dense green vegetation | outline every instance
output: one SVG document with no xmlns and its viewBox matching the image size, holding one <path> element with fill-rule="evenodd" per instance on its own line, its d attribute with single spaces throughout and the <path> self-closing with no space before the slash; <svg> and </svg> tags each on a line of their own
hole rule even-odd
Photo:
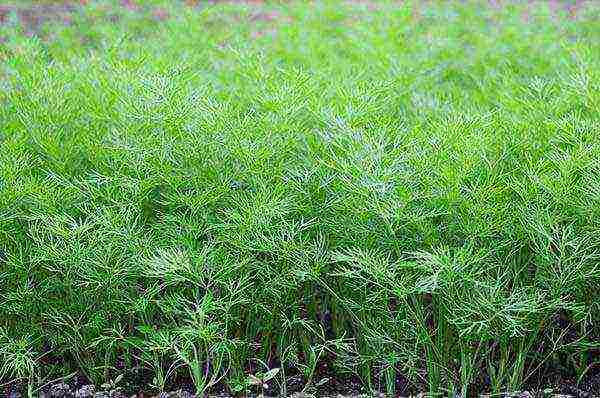
<svg viewBox="0 0 600 398">
<path fill-rule="evenodd" d="M 412 387 L 445 393 L 516 390 L 557 368 L 579 381 L 598 368 L 600 321 L 600 8 L 590 3 L 573 17 L 544 3 L 506 3 L 499 8 L 486 3 L 358 2 L 335 1 L 185 6 L 177 2 L 145 2 L 141 7 L 120 7 L 119 2 L 95 1 L 70 11 L 68 24 L 50 18 L 30 36 L 12 11 L 0 26 L 0 262 L 0 381 L 23 380 L 35 386 L 77 370 L 99 383 L 143 366 L 158 391 L 182 375 L 191 377 L 200 393 L 218 382 L 237 393 L 248 390 L 247 374 L 282 368 L 272 381 L 278 383 L 298 372 L 309 387 L 322 381 L 322 363 L 336 375 L 357 374 L 366 387 L 394 393 L 400 374 Z"/>
</svg>

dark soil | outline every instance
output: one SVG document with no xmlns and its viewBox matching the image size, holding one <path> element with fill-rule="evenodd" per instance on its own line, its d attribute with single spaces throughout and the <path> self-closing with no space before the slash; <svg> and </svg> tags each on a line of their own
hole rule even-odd
<svg viewBox="0 0 600 398">
<path fill-rule="evenodd" d="M 123 369 L 123 379 L 100 386 L 93 385 L 83 376 L 76 376 L 66 380 L 49 384 L 36 393 L 40 398 L 196 398 L 194 386 L 189 379 L 180 378 L 167 388 L 169 392 L 158 392 L 149 385 L 150 374 L 138 373 Z M 319 366 L 311 383 L 299 374 L 293 375 L 293 370 L 286 371 L 286 394 L 293 398 L 314 397 L 386 397 L 383 393 L 376 394 L 370 393 L 368 388 L 357 376 L 336 374 L 325 361 Z M 528 383 L 526 390 L 503 395 L 503 397 L 528 398 L 565 398 L 569 397 L 586 398 L 600 397 L 600 368 L 590 369 L 578 385 L 575 377 L 570 377 L 558 371 L 558 366 L 540 373 L 537 379 Z M 251 396 L 280 396 L 282 388 L 271 381 L 263 391 L 256 388 L 250 390 L 245 394 L 232 394 L 225 385 L 216 385 L 207 396 L 216 397 Z M 397 397 L 421 397 L 432 396 L 419 392 L 425 390 L 425 386 L 410 385 L 406 378 L 398 376 L 395 388 Z M 14 383 L 0 387 L 0 398 L 26 398 L 27 385 Z M 473 385 L 473 392 L 468 396 L 499 397 L 479 393 L 486 390 L 485 374 L 480 377 L 481 385 L 477 386 Z M 374 384 L 370 387 L 380 391 L 384 389 L 383 380 L 373 376 Z"/>
<path fill-rule="evenodd" d="M 192 393 L 193 389 L 189 386 L 172 391 L 159 393 L 150 391 L 130 392 L 117 387 L 112 389 L 98 388 L 90 384 L 78 386 L 60 382 L 50 385 L 35 394 L 41 398 L 194 398 L 199 397 Z M 536 391 L 523 391 L 504 394 L 500 397 L 511 398 L 591 398 L 600 397 L 599 393 L 590 392 L 573 387 L 564 386 L 560 388 L 548 388 Z M 339 398 L 350 397 L 359 397 L 363 398 L 372 397 L 386 397 L 385 393 L 369 393 L 359 392 L 359 386 L 355 386 L 356 392 L 346 392 L 326 389 L 290 392 L 286 395 L 293 398 L 324 397 L 335 397 Z M 236 396 L 253 397 L 270 397 L 281 396 L 279 391 L 271 391 L 265 390 L 264 394 L 259 392 L 244 394 L 232 395 L 225 392 L 206 394 L 207 397 L 232 397 Z M 0 398 L 23 398 L 27 397 L 25 385 L 0 392 Z M 424 393 L 414 393 L 409 395 L 396 395 L 396 397 L 409 397 L 422 398 L 435 396 Z M 499 397 L 498 395 L 481 394 L 477 396 L 485 398 Z"/>
<path fill-rule="evenodd" d="M 26 34 L 31 36 L 39 34 L 41 26 L 48 21 L 58 21 L 68 25 L 72 22 L 70 14 L 78 10 L 83 10 L 93 0 L 66 0 L 49 4 L 37 4 L 19 5 L 18 1 L 0 4 L 0 23 L 7 23 L 10 13 L 15 12 L 19 22 Z M 141 0 L 120 0 L 120 7 L 132 11 L 149 12 L 155 20 L 163 21 L 169 18 L 168 12 L 160 7 L 154 7 L 149 10 L 147 4 Z M 562 10 L 572 18 L 576 18 L 579 11 L 585 6 L 586 0 L 545 0 L 555 14 Z M 185 4 L 191 7 L 197 7 L 224 2 L 249 4 L 257 6 L 263 4 L 265 0 L 184 0 Z M 253 19 L 271 21 L 278 18 L 276 14 L 258 12 Z M 499 8 L 514 0 L 487 0 L 492 7 Z M 366 3 L 377 9 L 377 2 L 369 0 L 348 0 L 352 2 Z M 533 4 L 537 0 L 528 0 Z"/>
<path fill-rule="evenodd" d="M 76 9 L 78 5 L 73 2 L 64 2 L 60 3 L 32 5 L 26 7 L 18 6 L 13 4 L 5 5 L 0 5 L 0 23 L 7 23 L 10 13 L 15 12 L 20 25 L 23 29 L 26 35 L 31 36 L 39 34 L 41 26 L 45 23 L 51 21 L 58 21 L 67 24 L 71 24 L 71 15 Z"/>
</svg>

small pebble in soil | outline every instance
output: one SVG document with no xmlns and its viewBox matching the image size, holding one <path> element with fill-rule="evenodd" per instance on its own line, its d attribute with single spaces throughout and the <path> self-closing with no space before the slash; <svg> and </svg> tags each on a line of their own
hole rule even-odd
<svg viewBox="0 0 600 398">
<path fill-rule="evenodd" d="M 70 387 L 65 383 L 59 383 L 51 386 L 48 392 L 48 396 L 51 398 L 61 398 L 72 397 L 72 393 Z"/>
<path fill-rule="evenodd" d="M 95 386 L 93 385 L 85 385 L 78 389 L 75 393 L 75 398 L 90 398 L 94 397 L 95 391 Z"/>
</svg>

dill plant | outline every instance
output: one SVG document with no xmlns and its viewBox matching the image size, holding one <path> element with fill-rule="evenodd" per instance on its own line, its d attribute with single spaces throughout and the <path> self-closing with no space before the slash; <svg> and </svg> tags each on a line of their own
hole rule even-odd
<svg viewBox="0 0 600 398">
<path fill-rule="evenodd" d="M 560 362 L 581 380 L 592 367 L 599 346 L 600 160 L 599 126 L 600 76 L 598 8 L 591 3 L 573 20 L 541 3 L 494 8 L 479 1 L 456 4 L 328 2 L 249 5 L 227 4 L 194 7 L 152 1 L 132 11 L 106 0 L 73 10 L 71 25 L 46 24 L 35 37 L 27 37 L 17 24 L 0 25 L 2 35 L 0 159 L 0 380 L 24 379 L 35 386 L 77 370 L 99 384 L 121 375 L 118 360 L 151 371 L 156 389 L 163 390 L 181 374 L 192 378 L 200 395 L 221 382 L 237 392 L 248 391 L 247 374 L 270 374 L 285 393 L 286 377 L 301 373 L 309 389 L 323 383 L 317 365 L 327 363 L 337 375 L 358 374 L 366 387 L 396 394 L 400 375 L 414 388 L 466 396 L 474 392 L 518 390 Z M 166 7 L 171 18 L 158 21 L 151 14 L 154 6 Z"/>
</svg>

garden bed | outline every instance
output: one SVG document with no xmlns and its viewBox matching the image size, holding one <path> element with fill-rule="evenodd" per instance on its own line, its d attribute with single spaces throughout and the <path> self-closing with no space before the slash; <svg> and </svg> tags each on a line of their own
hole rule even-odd
<svg viewBox="0 0 600 398">
<path fill-rule="evenodd" d="M 75 396 L 77 391 L 152 396 L 167 391 L 236 395 L 357 394 L 415 395 L 426 392 L 459 396 L 508 393 L 535 396 L 600 394 L 600 119 L 600 9 L 595 2 L 264 1 L 249 2 L 93 1 L 8 3 L 0 6 L 0 392 Z"/>
</svg>

